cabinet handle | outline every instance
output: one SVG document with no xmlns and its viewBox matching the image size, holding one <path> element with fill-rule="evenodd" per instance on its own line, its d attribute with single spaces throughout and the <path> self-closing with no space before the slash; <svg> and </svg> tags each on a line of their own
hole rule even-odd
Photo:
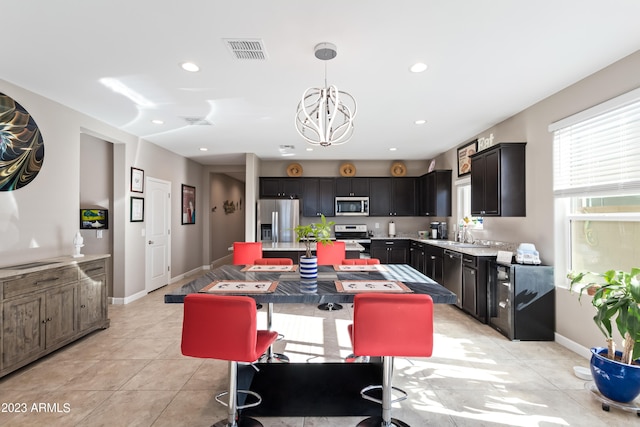
<svg viewBox="0 0 640 427">
<path fill-rule="evenodd" d="M 150 240 L 148 243 L 150 245 L 154 244 L 154 242 Z"/>
<path fill-rule="evenodd" d="M 79 307 L 81 308 L 86 308 L 86 304 L 85 306 L 84 304 Z"/>
<path fill-rule="evenodd" d="M 506 308 L 506 304 L 507 306 L 506 302 L 502 301 L 497 304 L 502 308 Z"/>
<path fill-rule="evenodd" d="M 51 278 L 45 279 L 38 281 L 37 282 L 36 280 L 35 285 L 40 285 L 41 283 L 45 283 L 55 281 L 59 279 L 59 277 L 55 277 Z"/>
</svg>

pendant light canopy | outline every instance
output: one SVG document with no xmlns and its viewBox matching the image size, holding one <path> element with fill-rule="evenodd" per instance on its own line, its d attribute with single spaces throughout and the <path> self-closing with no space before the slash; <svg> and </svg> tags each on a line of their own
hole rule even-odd
<svg viewBox="0 0 640 427">
<path fill-rule="evenodd" d="M 357 105 L 355 100 L 348 92 L 339 91 L 335 85 L 327 85 L 326 70 L 325 62 L 325 85 L 321 88 L 313 87 L 309 88 L 303 93 L 302 98 L 298 105 L 295 123 L 298 132 L 309 144 L 322 146 L 339 145 L 345 143 L 350 139 L 353 133 L 353 120 L 356 114 Z M 337 50 L 335 45 L 325 42 L 315 46 L 315 56 L 319 59 L 325 61 L 331 60 L 337 56 Z"/>
</svg>

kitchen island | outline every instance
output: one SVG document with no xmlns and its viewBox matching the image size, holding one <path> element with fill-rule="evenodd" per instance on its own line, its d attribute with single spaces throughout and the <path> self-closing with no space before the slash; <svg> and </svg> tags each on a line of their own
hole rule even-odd
<svg viewBox="0 0 640 427">
<path fill-rule="evenodd" d="M 249 365 L 238 366 L 239 388 L 252 390 L 262 395 L 263 402 L 258 406 L 243 410 L 241 414 L 258 417 L 285 416 L 364 416 L 380 415 L 381 406 L 360 397 L 360 389 L 371 384 L 380 384 L 382 379 L 382 365 L 379 358 L 371 358 L 370 363 L 311 363 L 257 363 L 257 371 Z M 277 282 L 277 286 L 269 292 L 256 293 L 246 292 L 214 293 L 251 296 L 257 303 L 300 303 L 309 304 L 332 303 L 352 303 L 355 293 L 340 291 L 336 281 L 400 281 L 410 292 L 430 295 L 435 303 L 450 304 L 456 302 L 456 295 L 408 265 L 384 265 L 365 271 L 340 271 L 341 266 L 320 266 L 316 292 L 306 292 L 298 271 L 247 271 L 247 267 L 242 265 L 226 265 L 215 269 L 165 295 L 165 303 L 182 303 L 186 295 L 199 292 L 215 281 L 268 282 Z M 269 306 L 267 324 L 271 325 L 270 315 L 273 310 Z M 324 318 L 327 312 L 318 310 L 318 316 Z"/>
</svg>

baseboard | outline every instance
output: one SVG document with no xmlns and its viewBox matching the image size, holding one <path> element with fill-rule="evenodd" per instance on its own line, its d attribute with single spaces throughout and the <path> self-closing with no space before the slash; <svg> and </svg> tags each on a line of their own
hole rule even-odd
<svg viewBox="0 0 640 427">
<path fill-rule="evenodd" d="M 110 304 L 119 305 L 126 304 L 130 303 L 147 295 L 148 293 L 145 291 L 140 291 L 140 292 L 124 298 L 115 298 L 111 297 L 109 302 Z"/>
<path fill-rule="evenodd" d="M 211 263 L 211 269 L 214 269 L 220 267 L 224 265 L 228 265 L 233 264 L 233 254 L 231 254 L 224 257 L 220 258 L 216 260 Z"/>
<path fill-rule="evenodd" d="M 555 341 L 559 344 L 566 348 L 583 357 L 588 360 L 591 358 L 591 353 L 590 349 L 579 344 L 555 332 Z"/>
<path fill-rule="evenodd" d="M 210 266 L 204 265 L 202 266 L 194 269 L 181 274 L 171 278 L 170 277 L 169 284 L 172 284 L 184 279 L 189 276 L 199 273 L 201 271 L 205 271 L 210 269 Z"/>
</svg>

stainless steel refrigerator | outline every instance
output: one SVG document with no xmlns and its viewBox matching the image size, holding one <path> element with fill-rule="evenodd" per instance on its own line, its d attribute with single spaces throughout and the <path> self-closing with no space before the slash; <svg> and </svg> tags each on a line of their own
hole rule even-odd
<svg viewBox="0 0 640 427">
<path fill-rule="evenodd" d="M 299 225 L 300 211 L 300 201 L 297 199 L 260 199 L 257 205 L 257 236 L 259 241 L 276 243 L 283 242 L 295 242 L 295 235 L 294 228 Z"/>
</svg>

